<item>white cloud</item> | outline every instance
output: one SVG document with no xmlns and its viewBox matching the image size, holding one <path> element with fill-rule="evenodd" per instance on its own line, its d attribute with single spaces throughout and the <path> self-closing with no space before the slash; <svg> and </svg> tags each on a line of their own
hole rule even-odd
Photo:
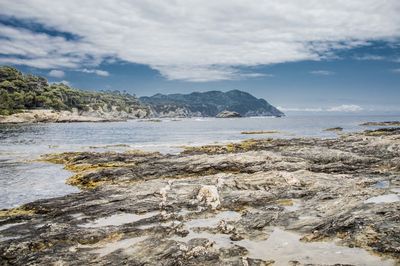
<svg viewBox="0 0 400 266">
<path fill-rule="evenodd" d="M 65 76 L 65 72 L 60 70 L 51 70 L 48 74 L 50 77 L 61 78 Z"/>
<path fill-rule="evenodd" d="M 210 1 L 194 0 L 138 1 L 122 0 L 117 3 L 105 0 L 70 1 L 24 0 L 18 1 L 0 0 L 0 14 L 17 18 L 30 19 L 53 29 L 74 34 L 79 37 L 73 40 L 1 25 L 0 33 L 0 53 L 8 56 L 0 58 L 1 64 L 21 64 L 42 68 L 94 68 L 107 58 L 114 58 L 130 62 L 148 65 L 170 79 L 201 81 L 242 78 L 246 78 L 246 74 L 240 73 L 243 67 L 307 60 L 322 60 L 326 58 L 335 58 L 335 49 L 345 49 L 367 45 L 370 40 L 393 40 L 400 37 L 400 0 L 336 0 L 326 1 L 304 0 L 287 0 L 251 1 L 229 0 Z"/>
<path fill-rule="evenodd" d="M 310 71 L 311 74 L 316 75 L 327 76 L 336 74 L 334 72 L 326 70 L 313 70 L 315 71 Z"/>
<path fill-rule="evenodd" d="M 101 76 L 105 77 L 109 76 L 109 72 L 103 70 L 93 69 L 85 69 L 87 68 L 80 70 L 85 73 L 93 73 L 99 76 Z"/>
<path fill-rule="evenodd" d="M 263 76 L 270 77 L 274 76 L 272 74 L 260 73 L 244 73 L 234 67 L 213 65 L 209 66 L 199 65 L 188 65 L 182 66 L 159 66 L 154 69 L 159 70 L 161 74 L 170 80 L 184 80 L 198 82 L 216 81 L 225 80 L 231 80 L 251 78 L 261 77 Z"/>
<path fill-rule="evenodd" d="M 288 107 L 284 107 L 278 106 L 277 108 L 282 111 L 285 112 L 291 112 L 289 111 L 296 112 L 322 112 L 325 110 L 322 108 L 299 108 L 293 107 L 295 108 Z"/>
<path fill-rule="evenodd" d="M 81 64 L 94 65 L 101 63 L 102 57 L 108 55 L 98 50 L 94 45 L 84 41 L 69 41 L 62 37 L 56 37 L 40 33 L 32 32 L 28 30 L 6 26 L 0 24 L 0 36 L 5 38 L 0 38 L 0 54 L 5 54 L 9 56 L 0 58 L 0 64 L 10 64 L 25 65 L 33 67 L 49 69 L 54 68 L 78 68 Z M 0 15 L 2 10 L 0 1 Z"/>
<path fill-rule="evenodd" d="M 377 55 L 365 54 L 367 55 L 357 56 L 353 57 L 357 60 L 366 61 L 378 61 L 387 59 L 383 56 Z"/>
<path fill-rule="evenodd" d="M 362 106 L 351 104 L 349 105 L 345 105 L 335 106 L 328 109 L 327 110 L 327 111 L 332 112 L 358 112 L 363 110 Z"/>
<path fill-rule="evenodd" d="M 262 73 L 240 73 L 240 76 L 243 77 L 253 78 L 262 77 L 272 77 L 276 76 L 274 74 Z"/>
<path fill-rule="evenodd" d="M 396 69 L 392 69 L 392 72 L 395 73 L 400 73 L 400 68 Z"/>
<path fill-rule="evenodd" d="M 295 108 L 285 107 L 276 107 L 280 110 L 284 112 L 291 112 L 289 111 L 296 112 L 359 112 L 364 110 L 361 106 L 352 104 L 348 105 L 343 105 L 335 106 L 327 108 L 318 107 L 310 108 L 299 108 L 293 107 Z"/>
<path fill-rule="evenodd" d="M 65 85 L 70 86 L 70 82 L 66 81 L 67 80 L 63 80 L 58 83 L 60 83 Z"/>
<path fill-rule="evenodd" d="M 71 86 L 71 83 L 66 80 L 60 80 L 62 81 L 52 82 L 50 83 L 53 84 L 63 84 L 69 86 Z"/>
</svg>

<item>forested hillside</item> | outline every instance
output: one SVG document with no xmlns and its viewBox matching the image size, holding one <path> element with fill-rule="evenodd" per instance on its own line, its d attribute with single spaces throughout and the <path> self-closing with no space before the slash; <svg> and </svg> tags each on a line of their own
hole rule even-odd
<svg viewBox="0 0 400 266">
<path fill-rule="evenodd" d="M 112 111 L 131 113 L 137 108 L 143 108 L 135 96 L 125 93 L 121 93 L 117 91 L 111 92 L 100 92 L 84 91 L 72 88 L 63 84 L 49 84 L 45 78 L 28 74 L 26 76 L 15 68 L 3 65 L 0 69 L 0 115 L 8 115 L 19 112 L 24 109 L 43 109 L 66 110 L 72 110 L 73 107 L 83 111 L 93 110 Z"/>
</svg>

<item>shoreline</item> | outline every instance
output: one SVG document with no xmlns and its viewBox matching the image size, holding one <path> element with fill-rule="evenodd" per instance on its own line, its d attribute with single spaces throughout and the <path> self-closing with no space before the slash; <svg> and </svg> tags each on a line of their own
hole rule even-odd
<svg viewBox="0 0 400 266">
<path fill-rule="evenodd" d="M 398 222 L 400 206 L 398 199 L 400 184 L 399 178 L 400 130 L 387 128 L 354 133 L 347 133 L 336 139 L 309 138 L 248 140 L 224 145 L 209 145 L 189 148 L 177 155 L 138 151 L 122 152 L 72 152 L 45 156 L 43 160 L 64 165 L 66 169 L 75 173 L 68 182 L 82 189 L 80 192 L 56 198 L 40 200 L 12 209 L 1 211 L 0 225 L 2 237 L 14 238 L 0 242 L 1 259 L 23 265 L 33 255 L 36 263 L 55 263 L 62 252 L 62 261 L 66 263 L 94 261 L 101 264 L 122 262 L 156 264 L 162 258 L 168 263 L 204 263 L 215 264 L 244 260 L 255 265 L 268 265 L 275 256 L 260 258 L 252 247 L 258 241 L 267 241 L 277 227 L 300 234 L 305 243 L 338 238 L 343 246 L 354 246 L 394 259 L 393 264 L 400 261 L 396 247 L 400 226 Z M 215 219 L 215 224 L 200 223 L 203 227 L 189 227 L 199 219 Z M 129 241 L 137 242 L 141 249 L 133 251 Z M 350 263 L 352 258 L 342 262 L 339 255 L 334 263 Z M 104 257 L 95 252 L 100 249 L 108 249 Z M 379 261 L 382 265 L 392 265 L 390 260 Z M 323 258 L 313 255 L 311 263 Z M 380 257 L 369 257 L 364 254 L 365 259 L 374 260 Z M 229 216 L 223 218 L 215 218 L 225 214 Z M 304 259 L 299 263 L 310 263 Z"/>
<path fill-rule="evenodd" d="M 30 110 L 24 110 L 21 112 L 10 115 L 0 115 L 0 124 L 26 124 L 49 123 L 65 123 L 88 122 L 125 122 L 131 120 L 135 120 L 145 122 L 160 122 L 159 120 L 165 119 L 169 120 L 178 119 L 197 119 L 216 118 L 218 117 L 206 116 L 199 117 L 195 116 L 191 117 L 172 116 L 158 117 L 160 116 L 138 117 L 132 116 L 126 113 L 114 112 L 80 112 L 76 109 L 69 111 L 57 111 L 49 109 L 34 109 Z M 248 117 L 251 118 L 280 118 L 285 116 L 258 116 L 256 117 Z M 230 117 L 218 118 L 221 119 L 233 119 Z M 234 117 L 237 118 L 247 118 L 245 117 Z"/>
<path fill-rule="evenodd" d="M 25 110 L 22 112 L 6 116 L 0 116 L 0 124 L 10 124 L 49 123 L 62 123 L 85 122 L 117 122 L 126 121 L 127 119 L 122 118 L 118 117 L 99 115 L 101 114 L 91 115 L 79 114 L 77 110 L 69 111 L 58 111 L 47 109 L 38 109 L 36 110 Z"/>
</svg>

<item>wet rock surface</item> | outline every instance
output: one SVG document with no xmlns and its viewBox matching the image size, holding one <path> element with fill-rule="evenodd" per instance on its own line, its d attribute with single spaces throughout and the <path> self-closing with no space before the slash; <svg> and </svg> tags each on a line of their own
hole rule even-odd
<svg viewBox="0 0 400 266">
<path fill-rule="evenodd" d="M 14 209 L 0 211 L 0 260 L 2 265 L 111 265 L 127 264 L 132 265 L 396 265 L 400 260 L 400 129 L 386 129 L 342 135 L 335 139 L 318 139 L 310 138 L 249 140 L 239 143 L 220 146 L 214 145 L 188 148 L 179 155 L 166 155 L 136 151 L 121 153 L 105 153 L 79 152 L 45 156 L 43 160 L 60 163 L 76 174 L 67 181 L 81 188 L 81 192 L 57 198 L 36 201 Z"/>
</svg>

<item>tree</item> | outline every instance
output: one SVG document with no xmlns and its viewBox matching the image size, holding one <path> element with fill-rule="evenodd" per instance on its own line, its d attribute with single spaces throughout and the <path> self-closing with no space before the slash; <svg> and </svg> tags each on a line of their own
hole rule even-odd
<svg viewBox="0 0 400 266">
<path fill-rule="evenodd" d="M 0 83 L 0 89 L 3 89 L 11 93 L 13 93 L 16 89 L 16 88 L 13 82 L 7 81 L 9 80 L 5 80 Z"/>
<path fill-rule="evenodd" d="M 22 77 L 22 73 L 16 69 L 12 67 L 6 66 L 1 66 L 0 69 L 0 82 L 7 80 L 7 81 L 11 81 L 19 79 Z"/>
<path fill-rule="evenodd" d="M 35 99 L 35 94 L 33 92 L 29 92 L 25 95 L 24 100 L 24 105 L 27 109 L 34 108 L 36 106 Z"/>
<path fill-rule="evenodd" d="M 13 109 L 24 109 L 24 93 L 15 92 L 9 96 L 12 98 L 13 102 Z"/>
</svg>

